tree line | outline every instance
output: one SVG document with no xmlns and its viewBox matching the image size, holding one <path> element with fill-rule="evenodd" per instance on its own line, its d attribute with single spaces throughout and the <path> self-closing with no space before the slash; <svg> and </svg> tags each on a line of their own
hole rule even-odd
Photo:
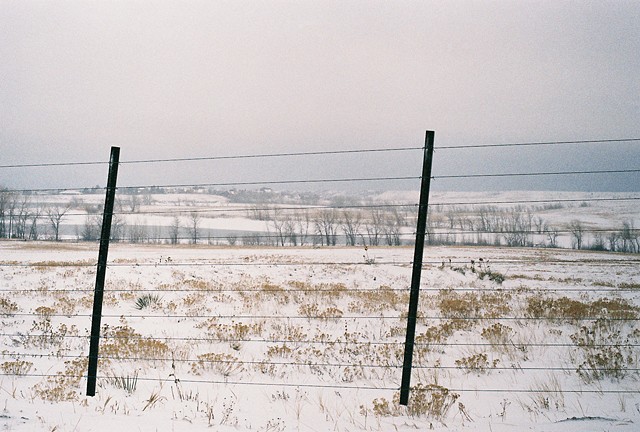
<svg viewBox="0 0 640 432">
<path fill-rule="evenodd" d="M 258 246 L 338 246 L 397 246 L 414 244 L 417 207 L 413 205 L 382 203 L 374 204 L 340 198 L 337 205 L 298 207 L 293 208 L 278 204 L 247 204 L 244 217 L 265 222 L 262 232 L 232 232 L 222 236 L 212 236 L 205 222 L 212 215 L 198 209 L 197 203 L 181 198 L 176 202 L 178 207 L 193 207 L 193 211 L 184 211 L 166 216 L 162 226 L 149 225 L 141 215 L 154 203 L 152 194 L 122 194 L 116 201 L 116 210 L 112 221 L 111 240 L 135 243 L 199 243 Z M 426 236 L 427 243 L 433 245 L 489 245 L 515 247 L 558 247 L 640 253 L 640 230 L 634 227 L 634 220 L 624 220 L 618 229 L 594 230 L 578 219 L 562 224 L 545 221 L 544 212 L 551 210 L 572 211 L 557 202 L 536 207 L 528 206 L 501 207 L 488 205 L 465 207 L 430 206 Z M 62 239 L 62 228 L 73 210 L 84 217 L 83 222 L 74 224 L 76 241 L 98 241 L 100 236 L 103 212 L 102 205 L 85 203 L 77 196 L 70 196 L 66 201 L 57 195 L 56 202 L 43 203 L 37 200 L 38 196 L 18 193 L 0 187 L 0 238 L 58 241 Z"/>
</svg>

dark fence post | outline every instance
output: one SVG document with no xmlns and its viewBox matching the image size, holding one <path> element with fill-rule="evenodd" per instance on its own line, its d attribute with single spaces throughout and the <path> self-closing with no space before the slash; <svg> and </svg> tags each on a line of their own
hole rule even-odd
<svg viewBox="0 0 640 432">
<path fill-rule="evenodd" d="M 417 223 L 410 297 L 405 346 L 402 379 L 400 393 L 400 404 L 407 406 L 409 397 L 416 323 L 422 266 L 423 262 L 423 254 L 426 226 L 429 195 L 434 141 L 434 131 L 427 131 L 425 140 L 419 209 Z"/>
<path fill-rule="evenodd" d="M 108 177 L 100 243 L 94 297 L 89 354 L 87 390 L 87 396 L 95 396 L 97 373 L 102 306 L 109 244 L 114 203 L 115 199 L 116 185 L 120 148 L 118 147 L 111 147 L 111 154 Z"/>
</svg>

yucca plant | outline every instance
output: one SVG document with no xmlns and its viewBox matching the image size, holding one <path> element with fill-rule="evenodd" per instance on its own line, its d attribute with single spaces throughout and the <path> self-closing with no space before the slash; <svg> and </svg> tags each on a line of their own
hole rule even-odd
<svg viewBox="0 0 640 432">
<path fill-rule="evenodd" d="M 151 294 L 147 293 L 142 295 L 136 299 L 135 304 L 136 309 L 140 310 L 160 304 L 162 299 L 159 295 L 155 294 Z"/>
</svg>

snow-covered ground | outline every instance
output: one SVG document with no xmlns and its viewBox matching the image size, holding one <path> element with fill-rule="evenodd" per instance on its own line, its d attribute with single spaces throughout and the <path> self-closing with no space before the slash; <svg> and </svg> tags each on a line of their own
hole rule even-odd
<svg viewBox="0 0 640 432">
<path fill-rule="evenodd" d="M 0 310 L 2 325 L 0 372 L 0 425 L 10 431 L 195 431 L 199 430 L 312 431 L 408 430 L 547 431 L 636 431 L 640 426 L 639 362 L 640 258 L 636 255 L 533 248 L 428 247 L 425 251 L 409 408 L 398 405 L 413 250 L 408 247 L 380 248 L 248 248 L 111 244 L 103 311 L 97 396 L 86 397 L 86 371 L 97 246 L 90 243 L 0 242 Z"/>
</svg>

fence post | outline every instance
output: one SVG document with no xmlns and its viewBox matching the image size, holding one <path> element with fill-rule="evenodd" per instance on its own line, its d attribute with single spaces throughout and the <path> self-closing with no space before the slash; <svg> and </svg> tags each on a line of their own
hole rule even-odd
<svg viewBox="0 0 640 432">
<path fill-rule="evenodd" d="M 97 373 L 102 306 L 110 235 L 116 187 L 120 148 L 118 147 L 111 147 L 111 154 L 107 184 L 100 243 L 95 287 L 90 341 L 87 383 L 87 396 L 95 396 Z"/>
<path fill-rule="evenodd" d="M 434 131 L 426 131 L 421 184 L 421 188 L 417 223 L 410 296 L 404 356 L 403 369 L 400 393 L 400 404 L 406 406 L 408 405 L 414 343 L 422 265 L 429 195 L 434 141 Z"/>
</svg>

